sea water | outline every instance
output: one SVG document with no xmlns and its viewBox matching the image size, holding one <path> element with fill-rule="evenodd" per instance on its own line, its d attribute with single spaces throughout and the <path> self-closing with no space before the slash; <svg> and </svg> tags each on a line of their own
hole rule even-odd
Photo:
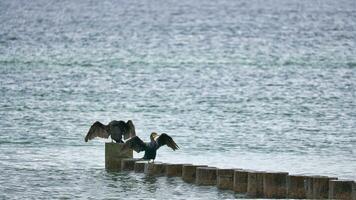
<svg viewBox="0 0 356 200">
<path fill-rule="evenodd" d="M 104 143 L 111 140 L 97 139 L 85 143 L 84 138 L 91 124 L 98 120 L 105 124 L 113 120 L 133 120 L 139 137 L 148 142 L 151 131 L 168 133 L 181 148 L 176 152 L 164 146 L 158 150 L 157 162 L 205 164 L 218 167 L 229 167 L 334 176 L 356 180 L 356 2 L 352 0 L 264 0 L 226 0 L 220 1 L 166 0 L 113 0 L 95 1 L 77 0 L 73 1 L 37 0 L 31 1 L 1 0 L 0 8 L 0 199 L 55 199 L 59 198 L 108 199 L 112 198 L 139 199 L 222 199 L 239 198 L 243 196 L 211 187 L 200 187 L 185 183 L 179 178 L 155 178 L 133 173 L 111 173 L 104 170 Z M 134 153 L 135 158 L 144 155 Z"/>
</svg>

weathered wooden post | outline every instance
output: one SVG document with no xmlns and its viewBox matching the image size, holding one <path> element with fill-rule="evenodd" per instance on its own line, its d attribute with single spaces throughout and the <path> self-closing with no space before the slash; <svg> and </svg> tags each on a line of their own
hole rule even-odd
<svg viewBox="0 0 356 200">
<path fill-rule="evenodd" d="M 356 196 L 352 194 L 355 189 L 356 184 L 354 181 L 350 180 L 330 180 L 329 183 L 329 199 L 333 199 L 352 200 L 356 200 Z M 356 192 L 355 190 L 354 192 L 354 193 Z"/>
<path fill-rule="evenodd" d="M 263 197 L 263 177 L 266 172 L 262 171 L 249 171 L 248 174 L 248 179 L 247 192 L 247 196 L 256 198 L 260 198 Z"/>
<path fill-rule="evenodd" d="M 194 183 L 196 180 L 196 168 L 199 167 L 208 167 L 205 165 L 198 165 L 184 164 L 182 167 L 182 179 L 186 182 L 190 183 Z"/>
<path fill-rule="evenodd" d="M 134 166 L 135 162 L 139 159 L 129 158 L 125 158 L 127 159 L 122 159 L 121 162 L 121 170 L 124 171 L 132 171 L 134 170 Z"/>
<path fill-rule="evenodd" d="M 132 150 L 128 148 L 124 148 L 124 144 L 120 143 L 105 143 L 105 168 L 108 170 L 112 170 L 117 171 L 121 170 L 121 160 L 127 158 L 132 158 L 133 156 L 133 152 Z"/>
<path fill-rule="evenodd" d="M 309 199 L 313 199 L 313 177 L 315 176 L 307 176 L 305 179 L 304 185 L 306 192 L 306 198 Z M 320 177 L 319 175 L 318 177 Z"/>
<path fill-rule="evenodd" d="M 199 185 L 216 185 L 217 181 L 217 168 L 213 167 L 197 167 L 196 170 L 196 184 Z"/>
<path fill-rule="evenodd" d="M 145 164 L 149 162 L 148 161 L 140 160 L 139 160 L 135 162 L 134 167 L 134 171 L 137 173 L 143 173 L 145 168 Z"/>
<path fill-rule="evenodd" d="M 234 170 L 234 181 L 233 188 L 234 192 L 241 193 L 246 193 L 247 191 L 248 178 L 248 174 L 249 170 L 244 170 L 240 169 L 242 170 Z"/>
<path fill-rule="evenodd" d="M 264 174 L 263 181 L 263 196 L 267 198 L 286 198 L 287 194 L 287 188 L 286 181 L 288 173 L 286 172 L 267 172 Z"/>
<path fill-rule="evenodd" d="M 234 169 L 218 169 L 217 172 L 217 187 L 220 189 L 226 189 L 233 190 L 234 178 Z"/>
<path fill-rule="evenodd" d="M 306 198 L 309 199 L 323 199 L 328 198 L 329 194 L 329 181 L 337 179 L 337 178 L 330 177 L 324 176 L 310 176 L 306 177 L 305 185 L 306 191 Z"/>
<path fill-rule="evenodd" d="M 288 175 L 287 178 L 287 198 L 294 199 L 305 199 L 306 197 L 305 181 L 306 177 L 305 175 Z"/>
<path fill-rule="evenodd" d="M 353 185 L 352 189 L 353 187 L 352 192 L 352 200 L 356 200 L 356 184 L 354 181 Z"/>
<path fill-rule="evenodd" d="M 171 177 L 181 177 L 182 175 L 182 168 L 184 164 L 166 164 L 166 176 Z"/>
<path fill-rule="evenodd" d="M 164 163 L 159 162 L 149 163 L 150 162 L 146 163 L 145 162 L 144 173 L 151 176 L 160 176 L 165 175 L 166 164 Z"/>
</svg>

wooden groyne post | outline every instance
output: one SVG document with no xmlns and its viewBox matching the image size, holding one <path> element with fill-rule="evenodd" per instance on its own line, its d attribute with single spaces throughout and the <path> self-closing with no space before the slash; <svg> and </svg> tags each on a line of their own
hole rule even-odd
<svg viewBox="0 0 356 200">
<path fill-rule="evenodd" d="M 216 185 L 217 183 L 217 168 L 213 167 L 197 167 L 196 170 L 196 184 L 199 185 Z"/>
<path fill-rule="evenodd" d="M 217 172 L 217 187 L 220 189 L 226 189 L 233 190 L 234 180 L 234 169 L 218 169 Z"/>
<path fill-rule="evenodd" d="M 143 173 L 145 168 L 145 164 L 149 162 L 147 161 L 142 160 L 140 161 L 136 161 L 134 165 L 134 171 L 137 173 Z"/>
<path fill-rule="evenodd" d="M 166 176 L 171 177 L 181 177 L 182 175 L 182 168 L 184 164 L 166 164 L 166 172 L 165 170 Z"/>
<path fill-rule="evenodd" d="M 182 179 L 186 182 L 191 183 L 195 183 L 196 179 L 196 168 L 199 167 L 208 167 L 205 165 L 198 165 L 186 164 L 182 166 Z"/>
<path fill-rule="evenodd" d="M 305 182 L 306 176 L 304 175 L 288 175 L 287 178 L 287 198 L 294 199 L 305 199 L 306 197 Z"/>
<path fill-rule="evenodd" d="M 148 162 L 149 163 L 145 163 L 144 168 L 144 172 L 146 175 L 155 176 L 161 176 L 165 175 L 166 168 L 166 164 L 165 163 L 157 162 L 152 163 Z"/>
<path fill-rule="evenodd" d="M 248 175 L 247 194 L 246 192 L 247 196 L 254 198 L 262 198 L 263 196 L 263 177 L 266 172 L 262 171 L 250 171 L 249 170 Z"/>
<path fill-rule="evenodd" d="M 244 169 L 221 169 L 204 165 L 180 164 L 170 164 L 158 162 L 150 162 L 139 159 L 133 159 L 133 154 L 132 149 L 124 148 L 124 144 L 116 143 L 105 143 L 105 168 L 109 170 L 120 171 L 128 171 L 143 172 L 147 175 L 152 176 L 182 177 L 185 182 L 192 183 L 199 185 L 215 186 L 220 189 L 232 190 L 237 193 L 241 193 L 253 198 L 270 198 L 311 199 L 328 199 L 356 200 L 356 183 L 352 180 L 336 180 L 338 178 L 323 176 L 290 175 L 286 172 L 276 172 L 256 171 Z"/>
<path fill-rule="evenodd" d="M 248 174 L 249 170 L 245 170 L 241 169 L 242 170 L 234 170 L 234 178 L 233 191 L 239 193 L 243 193 L 243 194 L 247 192 L 248 178 Z"/>
<path fill-rule="evenodd" d="M 337 178 L 330 177 L 324 176 L 307 176 L 305 180 L 306 196 L 307 199 L 327 199 L 329 195 L 329 181 L 337 179 Z"/>
<path fill-rule="evenodd" d="M 287 186 L 286 182 L 288 173 L 286 172 L 265 172 L 263 178 L 263 193 L 265 198 L 276 198 L 280 199 L 282 198 L 286 198 L 287 194 Z"/>
<path fill-rule="evenodd" d="M 133 152 L 131 149 L 125 148 L 124 149 L 124 145 L 121 143 L 105 143 L 105 167 L 107 170 L 120 171 L 121 169 L 121 160 L 124 159 L 129 158 L 133 158 Z"/>
<path fill-rule="evenodd" d="M 350 180 L 330 180 L 329 183 L 329 194 L 328 198 L 331 199 L 340 199 L 345 200 L 349 199 L 352 200 L 356 200 L 356 184 L 354 181 Z"/>
<path fill-rule="evenodd" d="M 138 159 L 130 158 L 125 158 L 127 159 L 122 159 L 121 162 L 121 170 L 124 171 L 133 171 L 134 169 L 135 162 L 139 160 Z"/>
</svg>

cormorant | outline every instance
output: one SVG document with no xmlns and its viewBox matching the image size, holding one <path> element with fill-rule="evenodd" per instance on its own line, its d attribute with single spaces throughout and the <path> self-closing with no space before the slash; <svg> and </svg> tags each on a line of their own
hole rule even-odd
<svg viewBox="0 0 356 200">
<path fill-rule="evenodd" d="M 122 135 L 124 136 L 124 140 L 135 136 L 136 135 L 135 128 L 133 123 L 130 119 L 126 122 L 113 120 L 107 125 L 105 125 L 97 121 L 91 126 L 85 138 L 85 142 L 87 142 L 92 139 L 96 137 L 107 138 L 111 135 L 111 139 L 115 141 L 117 143 L 124 143 L 122 139 Z"/>
<path fill-rule="evenodd" d="M 132 149 L 139 153 L 141 151 L 145 151 L 145 153 L 142 159 L 146 160 L 150 160 L 152 159 L 154 161 L 156 157 L 156 153 L 159 148 L 164 145 L 166 145 L 171 148 L 175 151 L 179 148 L 178 146 L 170 136 L 164 133 L 160 134 L 159 136 L 156 132 L 152 132 L 150 136 L 150 142 L 144 142 L 137 136 L 135 136 L 131 138 L 125 142 L 125 147 L 131 148 Z"/>
</svg>

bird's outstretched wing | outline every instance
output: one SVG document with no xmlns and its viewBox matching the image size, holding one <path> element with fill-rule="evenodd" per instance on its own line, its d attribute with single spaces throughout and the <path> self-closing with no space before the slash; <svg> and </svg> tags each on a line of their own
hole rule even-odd
<svg viewBox="0 0 356 200">
<path fill-rule="evenodd" d="M 127 129 L 124 134 L 124 138 L 125 140 L 133 137 L 136 136 L 135 127 L 132 121 L 130 120 L 129 119 L 126 123 L 127 127 Z"/>
<path fill-rule="evenodd" d="M 89 142 L 87 141 L 90 140 L 96 137 L 107 138 L 109 137 L 109 133 L 105 130 L 105 126 L 101 123 L 97 121 L 90 127 L 90 128 L 85 138 L 85 142 Z"/>
<path fill-rule="evenodd" d="M 175 142 L 172 138 L 173 137 L 171 137 L 165 133 L 163 133 L 158 137 L 157 137 L 156 141 L 159 146 L 160 147 L 164 145 L 166 145 L 171 148 L 175 151 L 175 150 L 179 149 L 178 145 Z"/>
<path fill-rule="evenodd" d="M 147 145 L 137 136 L 135 136 L 131 138 L 125 142 L 125 146 L 126 148 L 130 148 L 132 149 L 138 153 L 141 151 L 145 151 L 147 147 Z"/>
</svg>

